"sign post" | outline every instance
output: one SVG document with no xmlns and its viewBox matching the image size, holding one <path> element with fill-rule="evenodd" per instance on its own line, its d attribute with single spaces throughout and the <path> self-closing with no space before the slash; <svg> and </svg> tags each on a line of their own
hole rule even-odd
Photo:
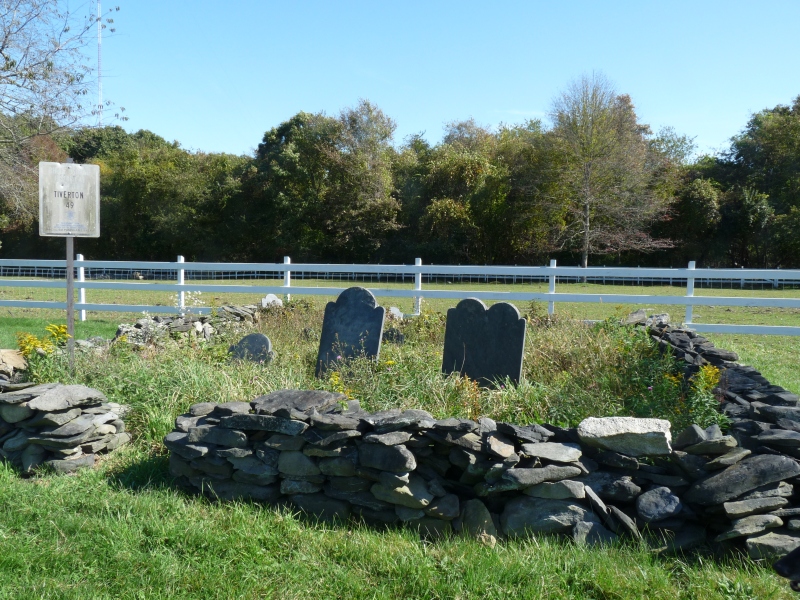
<svg viewBox="0 0 800 600">
<path fill-rule="evenodd" d="M 64 163 L 39 162 L 39 236 L 66 237 L 67 330 L 69 337 L 67 341 L 70 373 L 74 370 L 74 237 L 99 237 L 99 166 Z"/>
</svg>

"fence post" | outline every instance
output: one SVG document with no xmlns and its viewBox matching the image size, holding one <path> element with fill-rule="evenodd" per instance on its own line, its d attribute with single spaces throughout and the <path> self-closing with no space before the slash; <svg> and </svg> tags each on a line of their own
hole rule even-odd
<svg viewBox="0 0 800 600">
<path fill-rule="evenodd" d="M 284 287 L 288 288 L 291 287 L 291 271 L 287 270 L 284 270 Z M 287 265 L 291 264 L 291 258 L 288 256 L 284 256 L 284 265 Z M 285 296 L 285 301 L 288 303 L 291 299 L 291 294 L 286 293 Z"/>
<path fill-rule="evenodd" d="M 77 280 L 79 285 L 77 286 L 79 294 L 78 300 L 80 304 L 84 304 L 86 301 L 86 294 L 85 289 L 79 284 L 85 282 L 85 270 L 83 266 L 78 267 L 78 276 Z M 83 322 L 87 320 L 85 308 L 79 311 L 79 319 Z M 79 263 L 83 263 L 84 257 L 82 254 L 77 254 L 76 258 Z"/>
<path fill-rule="evenodd" d="M 555 292 L 556 279 L 556 275 L 554 273 L 549 275 L 549 293 L 554 294 Z M 548 304 L 548 314 L 553 316 L 554 312 L 554 301 L 550 301 Z M 550 259 L 550 267 L 555 268 L 558 262 L 554 259 Z"/>
<path fill-rule="evenodd" d="M 419 316 L 421 313 L 421 306 L 422 296 L 414 296 L 414 316 Z M 421 271 L 416 273 L 415 274 L 415 291 L 422 291 L 422 275 Z M 415 258 L 415 266 L 422 266 L 422 258 Z"/>
<path fill-rule="evenodd" d="M 178 293 L 178 308 L 182 316 L 185 312 L 185 293 L 182 289 Z M 182 268 L 178 268 L 177 273 L 177 284 L 181 286 L 185 285 L 185 270 Z M 183 256 L 179 255 L 177 258 L 177 263 L 184 263 L 185 261 Z"/>
<path fill-rule="evenodd" d="M 694 288 L 695 280 L 693 275 L 687 273 L 687 290 L 686 297 L 694 297 Z M 686 306 L 684 324 L 691 324 L 692 322 L 693 305 L 687 304 Z M 696 261 L 690 261 L 688 264 L 688 269 L 692 271 L 695 270 Z"/>
</svg>

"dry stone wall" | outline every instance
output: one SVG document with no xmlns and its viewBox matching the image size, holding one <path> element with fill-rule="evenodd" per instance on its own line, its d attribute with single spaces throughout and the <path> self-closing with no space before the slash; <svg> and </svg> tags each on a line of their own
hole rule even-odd
<svg viewBox="0 0 800 600">
<path fill-rule="evenodd" d="M 130 434 L 126 432 L 122 418 L 127 412 L 127 407 L 109 402 L 100 391 L 80 385 L 64 385 L 54 383 L 41 385 L 27 384 L 8 384 L 0 395 L 0 457 L 15 466 L 24 474 L 28 474 L 38 467 L 44 466 L 59 472 L 71 472 L 80 468 L 94 465 L 96 454 L 108 452 L 131 441 Z"/>
</svg>

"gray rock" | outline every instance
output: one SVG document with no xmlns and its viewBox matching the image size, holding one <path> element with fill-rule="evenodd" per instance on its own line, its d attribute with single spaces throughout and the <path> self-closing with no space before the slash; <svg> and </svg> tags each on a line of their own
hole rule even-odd
<svg viewBox="0 0 800 600">
<path fill-rule="evenodd" d="M 314 461 L 301 452 L 295 451 L 290 451 L 286 452 L 281 452 L 278 461 L 278 470 L 283 474 L 287 476 L 298 476 L 319 475 L 321 471 Z"/>
<path fill-rule="evenodd" d="M 671 438 L 669 421 L 658 419 L 641 419 L 630 417 L 608 417 L 604 418 L 587 418 L 578 425 L 578 434 L 582 442 L 590 446 L 612 451 L 629 456 L 648 456 L 669 455 L 672 451 L 670 444 Z"/>
<path fill-rule="evenodd" d="M 23 402 L 18 404 L 0 404 L 0 418 L 8 423 L 17 423 L 25 420 L 34 415 L 36 411 L 30 408 L 28 403 Z"/>
<path fill-rule="evenodd" d="M 752 491 L 740 496 L 737 500 L 741 501 L 745 500 L 775 497 L 790 497 L 793 493 L 793 485 L 783 481 L 766 485 L 765 486 L 761 486 Z"/>
<path fill-rule="evenodd" d="M 446 494 L 446 496 L 434 498 L 424 511 L 426 515 L 440 519 L 451 520 L 459 516 L 460 510 L 460 504 L 458 496 L 454 494 Z"/>
<path fill-rule="evenodd" d="M 552 482 L 546 482 L 530 487 L 524 489 L 523 493 L 528 496 L 551 499 L 583 499 L 585 496 L 584 484 L 578 481 L 566 480 Z"/>
<path fill-rule="evenodd" d="M 280 390 L 257 398 L 250 403 L 257 414 L 272 415 L 279 413 L 288 414 L 293 411 L 308 414 L 314 409 L 321 413 L 327 409 L 335 407 L 346 400 L 346 396 L 342 394 L 320 390 Z"/>
<path fill-rule="evenodd" d="M 44 448 L 38 445 L 30 444 L 22 450 L 20 457 L 21 461 L 21 469 L 23 473 L 28 473 L 44 462 L 46 454 L 46 452 Z"/>
<path fill-rule="evenodd" d="M 637 459 L 614 452 L 610 451 L 604 451 L 593 457 L 598 463 L 611 467 L 632 470 L 637 470 L 639 467 L 639 463 Z"/>
<path fill-rule="evenodd" d="M 375 511 L 394 510 L 395 505 L 383 501 L 378 499 L 371 493 L 365 490 L 343 490 L 333 486 L 330 482 L 324 485 L 324 493 L 328 496 L 340 500 L 346 501 L 353 505 Z"/>
<path fill-rule="evenodd" d="M 280 484 L 280 489 L 281 493 L 286 495 L 303 494 L 313 494 L 322 491 L 322 485 L 314 483 L 308 481 L 288 479 L 283 479 Z"/>
<path fill-rule="evenodd" d="M 222 448 L 215 451 L 216 455 L 225 458 L 241 458 L 250 457 L 254 455 L 253 450 L 248 448 Z"/>
<path fill-rule="evenodd" d="M 784 430 L 782 429 L 772 429 L 774 430 L 765 431 L 754 438 L 763 444 L 773 446 L 793 448 L 797 448 L 800 447 L 800 432 Z"/>
<path fill-rule="evenodd" d="M 541 468 L 513 468 L 504 472 L 501 479 L 517 484 L 519 489 L 530 487 L 544 482 L 555 481 L 572 478 L 580 475 L 581 471 L 577 467 L 549 465 Z"/>
<path fill-rule="evenodd" d="M 189 428 L 197 426 L 200 417 L 195 417 L 183 415 L 179 415 L 175 421 L 175 430 L 182 432 L 188 432 Z"/>
<path fill-rule="evenodd" d="M 635 539 L 641 539 L 642 537 L 634 521 L 624 512 L 615 506 L 609 505 L 608 507 L 609 513 L 613 518 L 615 525 L 613 531 L 619 535 L 629 535 Z"/>
<path fill-rule="evenodd" d="M 800 474 L 800 465 L 795 461 L 787 457 L 778 455 L 757 455 L 746 458 L 738 463 L 706 479 L 695 482 L 683 496 L 683 500 L 705 506 L 720 504 L 733 499 L 760 486 L 788 479 Z"/>
<path fill-rule="evenodd" d="M 659 521 L 679 514 L 683 507 L 679 497 L 666 487 L 657 487 L 640 495 L 636 500 L 636 507 L 637 513 L 644 521 L 648 522 Z"/>
<path fill-rule="evenodd" d="M 704 470 L 711 471 L 720 470 L 737 463 L 751 454 L 751 451 L 744 448 L 734 448 L 734 449 L 710 461 L 704 465 Z"/>
<path fill-rule="evenodd" d="M 785 497 L 769 497 L 764 498 L 727 502 L 723 504 L 723 508 L 727 517 L 732 520 L 738 519 L 756 514 L 762 514 L 784 507 L 790 503 Z"/>
<path fill-rule="evenodd" d="M 772 406 L 758 402 L 751 402 L 751 409 L 753 416 L 759 419 L 774 423 L 782 419 L 787 419 L 796 421 L 800 421 L 800 407 L 794 407 Z"/>
<path fill-rule="evenodd" d="M 360 447 L 359 458 L 360 464 L 365 467 L 372 468 L 397 473 L 404 473 L 412 471 L 416 468 L 416 460 L 413 454 L 404 446 L 385 446 L 377 444 L 365 444 Z"/>
<path fill-rule="evenodd" d="M 213 402 L 204 402 L 200 403 L 197 403 L 191 406 L 189 410 L 189 414 L 193 417 L 200 417 L 205 416 L 213 412 L 217 408 L 218 404 Z"/>
<path fill-rule="evenodd" d="M 359 477 L 350 477 L 328 476 L 328 486 L 332 489 L 338 492 L 357 492 L 368 491 L 372 484 L 370 481 Z"/>
<path fill-rule="evenodd" d="M 2 449 L 4 452 L 11 453 L 21 450 L 28 446 L 31 442 L 32 437 L 29 437 L 23 430 L 17 430 L 17 432 L 12 436 L 8 438 L 3 442 Z"/>
<path fill-rule="evenodd" d="M 453 417 L 439 420 L 434 423 L 434 429 L 442 431 L 465 432 L 470 432 L 478 430 L 478 424 L 470 419 L 451 418 Z"/>
<path fill-rule="evenodd" d="M 675 450 L 682 450 L 687 447 L 706 441 L 707 437 L 706 432 L 696 424 L 693 424 L 679 434 L 675 439 L 672 445 Z"/>
<path fill-rule="evenodd" d="M 355 430 L 359 425 L 359 419 L 335 414 L 320 414 L 313 410 L 309 418 L 310 426 L 322 431 L 332 431 Z"/>
<path fill-rule="evenodd" d="M 61 386 L 61 384 L 53 383 L 48 384 L 32 385 L 28 385 L 24 388 L 19 390 L 5 392 L 0 395 L 0 404 L 9 405 L 19 404 L 34 399 L 55 388 Z"/>
<path fill-rule="evenodd" d="M 51 437 L 72 437 L 81 434 L 94 427 L 94 415 L 83 415 L 51 431 L 47 432 L 47 435 Z"/>
<path fill-rule="evenodd" d="M 363 356 L 376 359 L 379 355 L 386 309 L 379 306 L 371 292 L 361 287 L 351 287 L 341 293 L 335 302 L 326 303 L 315 375 L 320 376 L 334 363 L 358 356 Z"/>
<path fill-rule="evenodd" d="M 736 439 L 728 435 L 717 438 L 704 441 L 684 448 L 684 451 L 689 454 L 700 455 L 716 454 L 718 455 L 727 454 L 733 448 L 737 446 Z"/>
<path fill-rule="evenodd" d="M 417 509 L 424 509 L 433 501 L 434 497 L 427 488 L 425 481 L 419 476 L 412 473 L 409 482 L 406 486 L 395 488 L 391 488 L 376 482 L 371 488 L 372 494 L 381 501 Z"/>
<path fill-rule="evenodd" d="M 507 458 L 515 454 L 515 447 L 512 441 L 507 437 L 495 431 L 493 431 L 484 436 L 484 443 L 486 451 L 490 454 L 502 458 Z"/>
<path fill-rule="evenodd" d="M 228 401 L 230 402 L 219 403 L 213 411 L 213 416 L 227 416 L 237 414 L 248 414 L 251 409 L 250 402 Z"/>
<path fill-rule="evenodd" d="M 177 478 L 182 477 L 188 477 L 199 476 L 202 472 L 190 466 L 189 461 L 183 459 L 175 454 L 170 454 L 169 459 L 169 472 L 172 476 Z"/>
<path fill-rule="evenodd" d="M 270 437 L 263 443 L 267 446 L 281 451 L 300 451 L 306 443 L 304 439 L 300 436 L 294 436 L 283 434 L 276 434 Z"/>
<path fill-rule="evenodd" d="M 599 546 L 615 544 L 619 539 L 617 535 L 609 531 L 599 523 L 594 521 L 580 521 L 573 526 L 572 531 L 572 538 L 574 542 L 580 545 Z"/>
<path fill-rule="evenodd" d="M 396 431 L 394 432 L 379 434 L 369 434 L 364 437 L 364 441 L 368 443 L 374 443 L 389 446 L 393 446 L 403 444 L 411 439 L 411 434 L 403 431 Z"/>
<path fill-rule="evenodd" d="M 406 486 L 410 481 L 410 473 L 392 473 L 385 471 L 376 471 L 376 476 L 375 481 L 389 488 L 396 488 Z M 359 474 L 363 475 L 363 469 L 359 469 Z"/>
<path fill-rule="evenodd" d="M 489 535 L 495 538 L 499 535 L 491 515 L 482 501 L 477 499 L 471 499 L 463 503 L 463 509 L 460 517 L 462 534 L 471 537 L 476 538 L 481 535 Z"/>
<path fill-rule="evenodd" d="M 426 431 L 425 435 L 435 441 L 445 444 L 450 444 L 471 450 L 475 452 L 481 452 L 483 445 L 480 436 L 472 432 L 455 432 L 451 431 L 443 432 L 438 432 Z"/>
<path fill-rule="evenodd" d="M 708 472 L 705 468 L 709 461 L 701 456 L 691 455 L 681 451 L 675 450 L 670 458 L 675 464 L 693 480 L 704 478 L 708 476 Z"/>
<path fill-rule="evenodd" d="M 522 445 L 522 455 L 529 457 L 535 457 L 556 462 L 569 463 L 579 461 L 582 455 L 579 444 L 565 443 L 543 442 L 541 443 L 530 443 Z"/>
<path fill-rule="evenodd" d="M 230 462 L 235 469 L 252 475 L 275 476 L 278 474 L 278 469 L 274 466 L 266 463 L 254 456 L 248 456 L 244 457 L 227 457 L 228 462 Z"/>
<path fill-rule="evenodd" d="M 719 542 L 738 537 L 752 536 L 763 532 L 771 528 L 781 527 L 783 523 L 782 519 L 773 515 L 753 515 L 733 521 L 730 528 L 721 533 L 715 537 L 714 541 Z"/>
<path fill-rule="evenodd" d="M 319 461 L 318 467 L 321 473 L 327 476 L 344 477 L 351 477 L 356 475 L 356 461 L 351 458 L 335 457 L 333 458 L 324 458 Z"/>
<path fill-rule="evenodd" d="M 501 301 L 488 308 L 479 299 L 467 298 L 459 302 L 457 306 L 448 310 L 443 351 L 442 370 L 444 374 L 458 373 L 484 385 L 492 386 L 507 379 L 517 384 L 521 378 L 526 324 L 515 306 Z"/>
<path fill-rule="evenodd" d="M 554 435 L 552 432 L 537 424 L 533 424 L 526 426 L 522 426 L 506 423 L 498 422 L 496 425 L 498 431 L 516 439 L 523 443 L 533 443 L 546 441 Z"/>
<path fill-rule="evenodd" d="M 211 455 L 207 455 L 201 458 L 197 458 L 190 461 L 190 466 L 201 471 L 214 478 L 222 480 L 231 478 L 234 473 L 232 465 L 225 459 Z"/>
<path fill-rule="evenodd" d="M 80 385 L 62 385 L 51 388 L 29 402 L 29 407 L 34 410 L 45 412 L 52 412 L 67 409 L 74 407 L 95 405 L 107 401 L 105 395 L 95 389 Z"/>
<path fill-rule="evenodd" d="M 641 488 L 635 484 L 630 476 L 607 472 L 598 471 L 579 478 L 577 480 L 587 486 L 591 487 L 602 499 L 607 500 L 621 502 L 631 502 L 642 492 Z"/>
<path fill-rule="evenodd" d="M 74 459 L 64 459 L 60 460 L 56 459 L 48 460 L 43 463 L 45 466 L 50 468 L 57 473 L 71 473 L 81 468 L 93 467 L 95 460 L 95 454 L 89 454 L 87 455 L 81 455 Z"/>
<path fill-rule="evenodd" d="M 765 534 L 747 539 L 745 543 L 749 556 L 754 559 L 768 559 L 772 560 L 777 559 L 800 547 L 800 534 L 793 534 L 786 532 L 770 532 Z"/>
<path fill-rule="evenodd" d="M 399 519 L 403 522 L 407 522 L 420 519 L 426 516 L 424 510 L 408 508 L 400 505 L 395 505 L 395 512 Z"/>
<path fill-rule="evenodd" d="M 213 444 L 226 447 L 243 447 L 247 446 L 247 437 L 244 432 L 235 430 L 218 427 L 214 425 L 204 425 L 188 429 L 187 440 L 190 443 L 198 443 Z"/>
<path fill-rule="evenodd" d="M 213 447 L 203 444 L 190 444 L 188 440 L 188 434 L 181 432 L 172 432 L 164 438 L 164 445 L 171 451 L 188 460 L 199 458 L 208 454 Z"/>
<path fill-rule="evenodd" d="M 279 477 L 276 475 L 269 474 L 269 472 L 255 473 L 250 473 L 245 471 L 235 470 L 231 476 L 232 480 L 238 483 L 262 486 L 268 486 L 277 482 Z"/>
<path fill-rule="evenodd" d="M 246 430 L 268 431 L 287 435 L 298 435 L 304 432 L 308 427 L 306 423 L 285 418 L 259 414 L 237 414 L 220 418 L 220 426 L 224 428 Z"/>
<path fill-rule="evenodd" d="M 582 507 L 569 501 L 542 499 L 523 496 L 514 498 L 507 503 L 500 519 L 503 532 L 510 538 L 514 538 L 537 533 L 559 533 L 571 531 L 575 524 L 586 519 L 587 511 Z"/>
</svg>

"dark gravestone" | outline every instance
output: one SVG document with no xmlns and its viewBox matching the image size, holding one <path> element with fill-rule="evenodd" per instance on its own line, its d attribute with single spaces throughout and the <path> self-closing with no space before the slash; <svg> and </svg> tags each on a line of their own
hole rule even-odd
<svg viewBox="0 0 800 600">
<path fill-rule="evenodd" d="M 323 374 L 331 363 L 358 356 L 377 358 L 380 350 L 386 308 L 378 306 L 375 297 L 366 289 L 359 287 L 352 287 L 341 293 L 335 302 L 329 302 L 326 306 L 320 341 L 316 372 L 318 377 Z"/>
<path fill-rule="evenodd" d="M 259 333 L 252 333 L 242 338 L 237 344 L 230 346 L 229 351 L 233 359 L 246 360 L 261 363 L 267 363 L 271 361 L 274 356 L 270 340 L 266 335 Z"/>
<path fill-rule="evenodd" d="M 474 380 L 485 386 L 490 385 L 507 377 L 516 384 L 521 376 L 526 323 L 515 306 L 507 303 L 497 303 L 488 309 L 484 303 L 474 298 L 469 298 L 459 302 L 457 306 L 448 310 L 443 354 L 442 371 L 446 374 L 457 372 Z"/>
</svg>

